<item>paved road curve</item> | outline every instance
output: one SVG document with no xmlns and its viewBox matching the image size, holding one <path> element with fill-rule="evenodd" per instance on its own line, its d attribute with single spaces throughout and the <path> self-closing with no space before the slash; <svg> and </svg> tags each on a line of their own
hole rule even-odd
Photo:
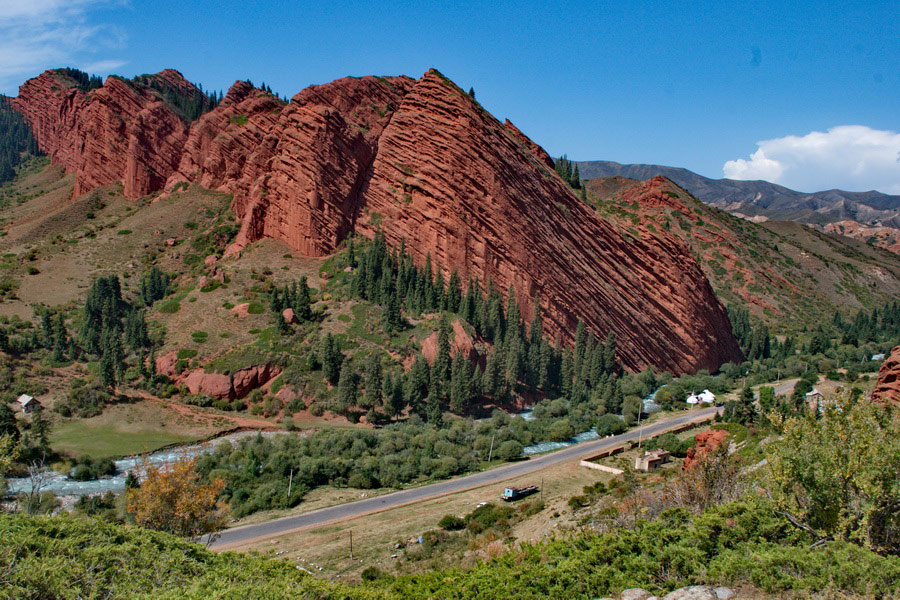
<svg viewBox="0 0 900 600">
<path fill-rule="evenodd" d="M 225 550 L 244 545 L 249 542 L 270 538 L 331 522 L 378 512 L 437 497 L 504 481 L 508 479 L 530 473 L 570 460 L 579 460 L 638 439 L 639 435 L 646 439 L 693 421 L 710 420 L 718 409 L 714 407 L 688 412 L 681 416 L 647 425 L 620 435 L 575 445 L 520 462 L 510 463 L 485 471 L 458 478 L 434 483 L 361 500 L 320 509 L 294 516 L 285 517 L 262 523 L 237 527 L 223 531 L 218 539 L 210 545 L 212 549 Z"/>
</svg>

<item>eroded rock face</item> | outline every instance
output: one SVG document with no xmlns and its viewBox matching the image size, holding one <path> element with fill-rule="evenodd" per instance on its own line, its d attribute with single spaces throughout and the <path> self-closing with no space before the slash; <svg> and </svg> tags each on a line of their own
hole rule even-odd
<svg viewBox="0 0 900 600">
<path fill-rule="evenodd" d="M 890 402 L 900 405 L 900 346 L 895 346 L 881 366 L 876 384 L 871 395 L 872 400 L 881 403 Z"/>
<path fill-rule="evenodd" d="M 188 130 L 186 124 L 162 99 L 158 93 L 115 77 L 109 77 L 102 88 L 84 92 L 75 86 L 75 82 L 65 75 L 55 71 L 47 71 L 22 85 L 13 104 L 30 123 L 39 146 L 56 163 L 75 173 L 75 196 L 121 180 L 126 198 L 137 198 L 160 189 L 178 164 Z M 167 70 L 158 75 L 170 84 L 191 86 L 177 71 Z"/>
<path fill-rule="evenodd" d="M 626 233 L 583 204 L 553 171 L 550 156 L 510 123 L 500 123 L 457 86 L 432 69 L 417 81 L 409 78 L 347 78 L 302 90 L 288 105 L 243 81 L 235 84 L 218 107 L 199 118 L 187 132 L 163 103 L 140 97 L 122 81 L 112 79 L 90 95 L 68 88 L 51 92 L 55 76 L 46 74 L 25 84 L 18 102 L 51 157 L 76 172 L 78 192 L 122 178 L 131 198 L 163 186 L 169 191 L 183 181 L 233 193 L 233 209 L 243 224 L 231 254 L 262 237 L 280 238 L 298 253 L 317 257 L 332 253 L 351 230 L 370 237 L 381 227 L 391 247 L 404 242 L 419 266 L 429 254 L 446 279 L 455 268 L 464 280 L 492 281 L 503 291 L 513 286 L 523 315 L 530 319 L 534 297 L 541 297 L 546 333 L 570 344 L 579 318 L 600 338 L 615 333 L 620 363 L 633 372 L 652 365 L 677 374 L 742 360 L 725 312 L 687 247 L 679 240 L 639 225 Z"/>
</svg>

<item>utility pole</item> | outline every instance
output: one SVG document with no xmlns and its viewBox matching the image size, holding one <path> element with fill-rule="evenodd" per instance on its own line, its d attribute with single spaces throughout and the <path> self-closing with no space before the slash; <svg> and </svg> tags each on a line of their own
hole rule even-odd
<svg viewBox="0 0 900 600">
<path fill-rule="evenodd" d="M 641 403 L 641 407 L 639 410 L 638 421 L 639 419 L 639 439 L 638 448 L 642 447 L 641 446 L 642 440 L 642 430 L 643 424 L 641 419 L 643 406 L 643 402 Z"/>
<path fill-rule="evenodd" d="M 544 483 L 544 479 L 542 476 L 541 480 L 540 493 L 540 501 L 542 505 L 543 503 Z"/>
<path fill-rule="evenodd" d="M 290 498 L 292 487 L 293 468 L 290 472 L 289 484 L 289 488 L 287 494 L 288 499 L 290 499 Z"/>
<path fill-rule="evenodd" d="M 492 451 L 494 443 L 494 440 L 495 434 L 492 434 L 492 436 L 490 446 L 489 457 L 488 462 L 491 462 L 492 458 Z"/>
<path fill-rule="evenodd" d="M 350 557 L 352 560 L 353 556 L 353 545 L 352 530 L 349 531 L 350 541 Z"/>
</svg>

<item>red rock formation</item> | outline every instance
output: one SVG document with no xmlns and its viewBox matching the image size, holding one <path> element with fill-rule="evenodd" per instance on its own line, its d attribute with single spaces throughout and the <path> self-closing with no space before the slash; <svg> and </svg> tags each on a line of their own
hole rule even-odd
<svg viewBox="0 0 900 600">
<path fill-rule="evenodd" d="M 460 319 L 455 319 L 452 324 L 450 355 L 454 357 L 460 354 L 474 363 L 479 362 L 480 356 L 474 339 L 465 329 Z M 439 336 L 438 332 L 434 332 L 422 341 L 422 354 L 429 365 L 433 365 L 439 351 L 438 344 L 438 340 Z M 479 339 L 479 343 L 484 344 L 484 341 Z"/>
<path fill-rule="evenodd" d="M 281 368 L 271 365 L 258 365 L 235 371 L 232 375 L 217 373 L 208 373 L 201 369 L 195 369 L 175 378 L 177 384 L 186 386 L 192 395 L 208 395 L 218 399 L 238 399 L 246 397 L 251 391 L 266 385 L 281 373 Z"/>
<path fill-rule="evenodd" d="M 75 195 L 83 194 L 97 187 L 121 180 L 126 197 L 137 198 L 159 189 L 178 164 L 182 147 L 187 136 L 187 126 L 156 92 L 144 86 L 135 85 L 117 77 L 109 77 L 101 88 L 86 93 L 75 87 L 75 82 L 61 72 L 47 71 L 22 85 L 13 103 L 31 124 L 39 146 L 56 163 L 75 173 Z M 191 86 L 176 71 L 168 70 L 158 75 L 172 85 Z"/>
<path fill-rule="evenodd" d="M 871 397 L 873 401 L 881 403 L 891 402 L 900 405 L 900 346 L 895 346 L 881 366 L 876 384 L 872 392 Z"/>
<path fill-rule="evenodd" d="M 705 455 L 716 448 L 728 438 L 728 432 L 724 430 L 707 430 L 697 434 L 695 445 L 688 449 L 687 455 L 682 464 L 682 469 L 687 469 L 698 461 Z"/>
<path fill-rule="evenodd" d="M 621 363 L 633 372 L 651 365 L 676 373 L 717 368 L 721 363 L 742 359 L 724 311 L 687 247 L 679 240 L 638 226 L 636 235 L 626 235 L 576 198 L 554 171 L 548 155 L 510 123 L 500 123 L 453 83 L 432 69 L 416 82 L 408 78 L 348 78 L 302 90 L 288 105 L 245 82 L 237 82 L 220 105 L 194 123 L 186 140 L 164 104 L 147 97 L 124 110 L 125 101 L 144 93 L 114 79 L 90 95 L 64 88 L 63 98 L 48 103 L 42 98 L 56 79 L 47 73 L 23 86 L 18 102 L 53 159 L 77 173 L 79 191 L 123 177 L 130 197 L 158 187 L 159 178 L 139 179 L 140 165 L 151 165 L 151 172 L 167 177 L 166 190 L 184 181 L 233 193 L 233 209 L 243 225 L 232 253 L 265 236 L 281 239 L 301 254 L 320 256 L 333 252 L 352 228 L 370 237 L 380 226 L 392 247 L 404 241 L 419 266 L 428 254 L 447 278 L 452 268 L 483 283 L 492 280 L 504 291 L 513 285 L 524 316 L 530 317 L 532 298 L 541 295 L 547 334 L 571 343 L 579 317 L 601 338 L 615 332 Z M 152 109 L 158 123 L 143 119 L 144 138 L 120 142 L 138 114 Z M 122 133 L 111 125 L 117 112 L 129 117 Z M 65 150 L 83 140 L 87 150 Z"/>
</svg>

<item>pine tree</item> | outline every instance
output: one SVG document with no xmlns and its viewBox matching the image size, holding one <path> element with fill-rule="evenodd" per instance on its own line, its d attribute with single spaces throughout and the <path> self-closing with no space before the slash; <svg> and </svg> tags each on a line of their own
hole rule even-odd
<svg viewBox="0 0 900 600">
<path fill-rule="evenodd" d="M 311 298 L 307 277 L 303 276 L 300 280 L 298 288 L 297 295 L 293 308 L 296 316 L 300 322 L 307 322 L 312 319 Z"/>
<path fill-rule="evenodd" d="M 438 334 L 438 352 L 433 367 L 433 377 L 436 381 L 436 388 L 439 395 L 443 395 L 443 386 L 449 381 L 451 362 L 450 349 L 451 351 L 451 343 L 450 338 L 451 332 L 451 328 L 446 318 L 442 316 L 439 323 Z"/>
<path fill-rule="evenodd" d="M 339 412 L 345 413 L 356 406 L 358 402 L 357 376 L 352 366 L 349 361 L 345 361 L 340 368 L 337 395 L 338 398 Z"/>
<path fill-rule="evenodd" d="M 372 354 L 367 361 L 365 373 L 365 385 L 364 402 L 361 404 L 362 408 L 371 409 L 381 404 L 382 398 L 382 384 L 383 386 L 381 360 L 376 354 Z"/>
<path fill-rule="evenodd" d="M 461 415 L 466 412 L 471 394 L 470 373 L 468 368 L 469 362 L 460 352 L 454 358 L 452 362 L 450 385 L 450 410 L 456 414 Z"/>
<path fill-rule="evenodd" d="M 461 285 L 458 273 L 455 269 L 451 272 L 448 284 L 448 289 L 446 297 L 447 310 L 455 313 L 460 311 L 460 306 L 462 302 L 462 296 Z"/>
<path fill-rule="evenodd" d="M 329 332 L 324 339 L 322 344 L 321 355 L 321 362 L 323 366 L 323 373 L 326 380 L 333 384 L 337 384 L 339 375 L 341 371 L 341 364 L 343 360 L 343 356 L 339 349 L 333 336 Z"/>
</svg>

